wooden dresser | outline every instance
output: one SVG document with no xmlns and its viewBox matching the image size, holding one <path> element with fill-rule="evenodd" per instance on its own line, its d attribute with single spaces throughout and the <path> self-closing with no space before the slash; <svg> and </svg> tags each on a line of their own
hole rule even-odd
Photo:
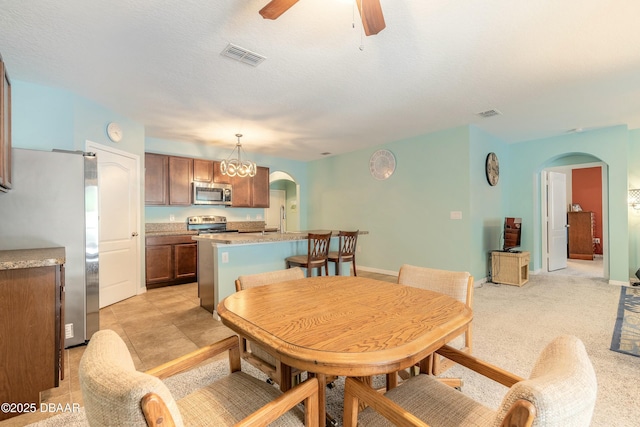
<svg viewBox="0 0 640 427">
<path fill-rule="evenodd" d="M 581 211 L 583 212 L 568 212 L 568 257 L 571 259 L 594 260 L 594 242 L 595 216 L 593 212 Z"/>
</svg>

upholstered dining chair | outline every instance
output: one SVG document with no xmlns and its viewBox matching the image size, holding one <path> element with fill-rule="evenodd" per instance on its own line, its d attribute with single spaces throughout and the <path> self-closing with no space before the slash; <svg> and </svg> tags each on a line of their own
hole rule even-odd
<svg viewBox="0 0 640 427">
<path fill-rule="evenodd" d="M 111 330 L 101 330 L 94 334 L 82 357 L 79 368 L 79 375 L 86 415 L 90 426 L 265 426 L 273 421 L 273 425 L 298 425 L 317 426 L 319 422 L 318 382 L 316 378 L 312 378 L 285 393 L 241 371 L 238 337 L 234 335 L 143 373 L 136 370 L 127 346 L 117 333 Z M 162 379 L 187 370 L 212 357 L 228 350 L 230 373 L 217 379 L 203 378 L 194 378 L 192 382 L 199 384 L 210 381 L 206 386 L 201 387 L 181 398 L 175 399 Z M 304 412 L 296 406 L 304 401 Z"/>
<path fill-rule="evenodd" d="M 406 264 L 401 266 L 398 277 L 398 283 L 439 292 L 450 296 L 472 308 L 473 300 L 473 277 L 467 272 L 461 272 L 421 267 Z M 447 344 L 467 353 L 472 353 L 472 328 L 470 323 L 463 333 Z M 452 361 L 437 355 L 432 355 L 427 362 L 430 368 L 428 373 L 439 375 L 454 365 Z M 463 383 L 458 379 L 445 379 L 450 385 L 460 387 Z"/>
<path fill-rule="evenodd" d="M 574 336 L 564 335 L 556 338 L 545 347 L 539 356 L 528 379 L 524 379 L 448 346 L 441 348 L 439 353 L 476 372 L 509 388 L 497 410 L 493 410 L 462 393 L 440 382 L 432 376 L 423 374 L 410 378 L 383 395 L 356 379 L 347 377 L 345 387 L 344 427 L 361 426 L 374 427 L 394 425 L 400 426 L 463 427 L 469 426 L 534 427 L 589 427 L 596 401 L 597 383 L 595 372 L 582 342 Z M 370 406 L 358 415 L 359 402 L 365 402 Z"/>
<path fill-rule="evenodd" d="M 347 231 L 339 231 L 339 238 L 338 251 L 330 251 L 328 255 L 328 261 L 336 263 L 335 271 L 336 275 L 341 275 L 341 263 L 352 262 L 354 275 L 357 276 L 355 257 L 355 253 L 357 245 L 357 241 L 359 230 L 351 232 Z"/>
<path fill-rule="evenodd" d="M 328 257 L 330 241 L 332 234 L 331 232 L 327 233 L 308 233 L 308 247 L 307 254 L 290 256 L 285 259 L 287 268 L 295 267 L 296 266 L 307 269 L 307 276 L 312 276 L 312 269 L 317 267 L 317 272 L 319 276 L 322 275 L 322 268 L 324 267 L 325 271 L 325 275 L 328 275 Z"/>
<path fill-rule="evenodd" d="M 272 382 L 280 384 L 284 381 L 296 382 L 300 372 L 294 369 L 284 372 L 282 364 L 280 360 L 268 353 L 263 347 L 258 344 L 248 341 L 243 337 L 241 337 L 241 357 L 252 365 L 266 374 Z M 246 289 L 285 281 L 301 279 L 305 278 L 304 270 L 298 267 L 288 269 L 240 276 L 235 281 L 236 292 Z"/>
</svg>

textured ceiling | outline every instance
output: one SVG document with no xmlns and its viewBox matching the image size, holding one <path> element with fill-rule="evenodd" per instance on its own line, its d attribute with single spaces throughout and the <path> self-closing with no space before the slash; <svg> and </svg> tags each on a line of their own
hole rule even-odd
<svg viewBox="0 0 640 427">
<path fill-rule="evenodd" d="M 320 159 L 322 152 L 337 154 L 465 124 L 474 124 L 509 143 L 562 134 L 573 128 L 589 128 L 626 124 L 631 130 L 640 126 L 640 0 L 487 0 L 481 1 L 421 0 L 381 0 L 387 27 L 380 34 L 364 38 L 357 10 L 349 0 L 301 0 L 277 20 L 265 20 L 257 13 L 269 0 L 63 0 L 0 0 L 0 49 L 12 78 L 67 89 L 145 125 L 147 136 L 232 146 L 239 131 L 246 151 L 300 160 Z M 229 42 L 268 58 L 256 68 L 219 55 Z M 476 113 L 497 108 L 503 115 L 482 120 Z"/>
</svg>

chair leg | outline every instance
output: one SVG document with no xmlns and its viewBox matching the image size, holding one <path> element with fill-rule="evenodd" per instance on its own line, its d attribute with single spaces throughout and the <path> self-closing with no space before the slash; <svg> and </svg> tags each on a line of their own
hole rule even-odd
<svg viewBox="0 0 640 427">
<path fill-rule="evenodd" d="M 341 275 L 341 268 L 340 264 L 342 264 L 338 261 L 336 261 L 335 273 L 337 277 Z"/>
<path fill-rule="evenodd" d="M 352 262 L 353 268 L 354 276 L 357 276 L 356 266 L 355 259 L 355 257 Z"/>
</svg>

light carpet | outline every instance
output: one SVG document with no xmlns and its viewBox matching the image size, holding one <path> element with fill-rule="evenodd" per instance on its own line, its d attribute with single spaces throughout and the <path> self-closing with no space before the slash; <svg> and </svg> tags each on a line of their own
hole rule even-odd
<svg viewBox="0 0 640 427">
<path fill-rule="evenodd" d="M 610 350 L 611 336 L 616 320 L 620 291 L 619 287 L 608 284 L 604 279 L 553 275 L 531 275 L 529 282 L 522 287 L 487 284 L 475 289 L 473 343 L 475 355 L 518 375 L 528 377 L 535 360 L 544 346 L 559 334 L 572 334 L 578 336 L 584 343 L 595 369 L 598 380 L 598 395 L 592 425 L 596 427 L 636 427 L 640 418 L 640 406 L 636 403 L 640 392 L 640 359 Z M 491 408 L 496 408 L 507 389 L 459 366 L 447 371 L 447 376 L 461 377 L 464 381 L 463 392 Z M 335 388 L 327 391 L 328 411 L 341 421 L 343 380 L 339 379 Z M 74 416 L 60 415 L 36 424 L 38 426 L 86 426 L 82 413 Z M 176 380 L 181 384 L 170 385 L 178 395 L 185 392 L 185 387 L 193 381 Z M 226 364 L 218 363 L 214 369 L 226 371 Z M 243 367 L 247 371 L 262 375 L 249 366 Z"/>
</svg>

